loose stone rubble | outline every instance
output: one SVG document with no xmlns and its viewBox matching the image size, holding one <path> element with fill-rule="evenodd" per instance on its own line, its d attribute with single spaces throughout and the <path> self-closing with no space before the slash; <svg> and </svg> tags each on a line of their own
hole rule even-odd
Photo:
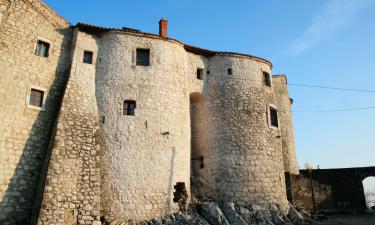
<svg viewBox="0 0 375 225">
<path fill-rule="evenodd" d="M 288 216 L 278 214 L 278 211 L 274 211 L 272 215 L 268 216 L 264 216 L 261 211 L 257 211 L 260 207 L 253 205 L 249 206 L 249 208 L 235 206 L 234 202 L 227 202 L 220 204 L 216 202 L 203 202 L 196 205 L 191 205 L 186 213 L 182 213 L 180 212 L 160 218 L 155 218 L 151 220 L 137 223 L 130 221 L 107 220 L 107 218 L 102 218 L 102 225 L 339 225 L 337 224 L 317 221 L 307 217 L 303 217 L 300 212 L 291 205 Z M 278 206 L 273 206 L 275 210 Z"/>
</svg>

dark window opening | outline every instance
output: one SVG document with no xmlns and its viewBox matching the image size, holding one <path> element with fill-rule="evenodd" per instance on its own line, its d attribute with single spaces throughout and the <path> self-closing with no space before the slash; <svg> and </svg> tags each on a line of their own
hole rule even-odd
<svg viewBox="0 0 375 225">
<path fill-rule="evenodd" d="M 267 86 L 271 87 L 271 78 L 269 73 L 267 72 L 263 72 L 263 83 Z"/>
<path fill-rule="evenodd" d="M 44 95 L 44 91 L 39 90 L 35 89 L 31 89 L 30 93 L 29 104 L 30 105 L 36 106 L 38 107 L 42 107 L 43 105 Z"/>
<path fill-rule="evenodd" d="M 174 197 L 173 198 L 173 202 L 179 203 L 178 204 L 179 208 L 182 212 L 186 212 L 187 201 L 188 199 L 188 194 L 186 188 L 186 186 L 184 182 L 177 182 L 176 185 L 174 185 L 175 192 L 173 193 Z"/>
<path fill-rule="evenodd" d="M 232 69 L 230 68 L 228 68 L 227 73 L 228 71 L 228 75 L 232 75 Z"/>
<path fill-rule="evenodd" d="M 207 70 L 207 74 L 210 74 L 210 72 L 211 71 Z"/>
<path fill-rule="evenodd" d="M 203 69 L 199 68 L 197 68 L 197 72 L 196 76 L 197 74 L 197 79 L 202 80 L 203 80 Z"/>
<path fill-rule="evenodd" d="M 89 51 L 84 51 L 83 59 L 83 63 L 90 64 L 92 64 L 93 60 L 93 52 Z"/>
<path fill-rule="evenodd" d="M 270 122 L 271 126 L 276 127 L 278 127 L 279 126 L 278 119 L 277 109 L 273 107 L 270 106 L 269 108 L 270 118 Z"/>
<path fill-rule="evenodd" d="M 37 42 L 35 53 L 36 55 L 44 57 L 48 57 L 49 56 L 49 52 L 50 44 L 46 42 L 39 40 Z"/>
<path fill-rule="evenodd" d="M 150 49 L 136 49 L 136 65 L 145 66 L 149 66 L 150 64 Z"/>
<path fill-rule="evenodd" d="M 136 106 L 136 101 L 132 100 L 126 100 L 124 101 L 123 110 L 123 115 L 128 115 L 132 116 L 136 115 L 134 113 Z"/>
</svg>

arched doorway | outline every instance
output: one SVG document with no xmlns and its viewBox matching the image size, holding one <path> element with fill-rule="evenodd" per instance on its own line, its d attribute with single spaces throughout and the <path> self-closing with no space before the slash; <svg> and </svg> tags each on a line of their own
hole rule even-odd
<svg viewBox="0 0 375 225">
<path fill-rule="evenodd" d="M 367 207 L 372 211 L 375 211 L 375 176 L 369 176 L 362 181 L 366 203 Z"/>
</svg>

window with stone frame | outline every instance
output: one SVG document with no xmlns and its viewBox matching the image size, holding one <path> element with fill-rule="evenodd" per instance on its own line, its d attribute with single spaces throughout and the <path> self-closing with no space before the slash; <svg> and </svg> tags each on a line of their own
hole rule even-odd
<svg viewBox="0 0 375 225">
<path fill-rule="evenodd" d="M 44 95 L 44 91 L 32 88 L 31 87 L 29 98 L 29 105 L 33 106 L 42 107 L 43 107 Z"/>
<path fill-rule="evenodd" d="M 83 63 L 90 64 L 94 63 L 93 62 L 93 53 L 94 52 L 85 50 L 84 52 L 83 59 Z"/>
<path fill-rule="evenodd" d="M 35 53 L 36 55 L 44 57 L 48 57 L 49 55 L 50 44 L 49 43 L 44 41 L 38 40 L 36 46 Z"/>
<path fill-rule="evenodd" d="M 137 48 L 136 51 L 136 65 L 143 66 L 149 66 L 150 64 L 150 49 Z"/>
<path fill-rule="evenodd" d="M 125 100 L 123 106 L 123 115 L 133 116 L 135 115 L 136 101 L 132 100 Z"/>
<path fill-rule="evenodd" d="M 273 127 L 279 128 L 277 127 L 279 127 L 278 114 L 277 109 L 271 106 L 269 106 L 269 113 L 270 125 Z"/>
<path fill-rule="evenodd" d="M 266 86 L 271 87 L 271 77 L 269 73 L 264 71 L 263 72 L 263 82 Z"/>
</svg>

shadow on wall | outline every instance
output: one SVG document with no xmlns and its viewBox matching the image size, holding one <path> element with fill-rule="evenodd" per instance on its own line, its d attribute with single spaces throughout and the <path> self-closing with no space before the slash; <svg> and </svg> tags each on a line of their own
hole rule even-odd
<svg viewBox="0 0 375 225">
<path fill-rule="evenodd" d="M 31 128 L 30 134 L 22 150 L 22 153 L 16 166 L 12 177 L 8 185 L 0 202 L 0 215 L 5 212 L 5 216 L 0 217 L 0 224 L 5 225 L 19 225 L 36 224 L 38 218 L 41 202 L 43 196 L 44 186 L 54 138 L 54 128 L 68 78 L 70 68 L 69 63 L 70 49 L 69 45 L 71 38 L 71 28 L 55 30 L 64 36 L 62 47 L 66 47 L 58 59 L 57 67 L 55 71 L 55 77 L 47 94 L 46 93 L 45 106 L 46 110 L 39 112 Z M 24 109 L 27 111 L 32 109 Z"/>
<path fill-rule="evenodd" d="M 171 213 L 171 205 L 173 190 L 173 184 L 174 168 L 176 153 L 176 148 L 174 147 L 172 147 L 172 154 L 169 166 L 169 173 L 167 190 L 168 190 L 166 202 L 166 209 L 165 214 L 167 214 Z"/>
</svg>

